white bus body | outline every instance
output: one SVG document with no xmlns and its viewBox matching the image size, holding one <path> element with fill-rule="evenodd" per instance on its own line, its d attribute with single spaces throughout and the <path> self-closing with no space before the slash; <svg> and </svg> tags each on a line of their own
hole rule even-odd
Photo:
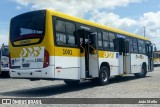
<svg viewBox="0 0 160 107">
<path fill-rule="evenodd" d="M 9 57 L 8 46 L 2 46 L 0 50 L 0 69 L 1 73 L 4 72 L 9 72 Z"/>
</svg>

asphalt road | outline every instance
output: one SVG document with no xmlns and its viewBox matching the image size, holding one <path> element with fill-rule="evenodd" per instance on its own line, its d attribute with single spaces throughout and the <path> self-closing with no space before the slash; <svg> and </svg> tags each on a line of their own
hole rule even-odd
<svg viewBox="0 0 160 107">
<path fill-rule="evenodd" d="M 44 80 L 36 81 L 31 81 L 24 79 L 18 79 L 4 78 L 0 78 L 0 98 L 11 98 L 9 97 L 16 98 L 24 97 L 37 98 L 35 97 L 42 98 L 40 97 L 47 98 L 160 98 L 160 67 L 156 67 L 154 72 L 149 72 L 145 78 L 137 78 L 133 75 L 126 76 L 122 78 L 114 78 L 110 79 L 110 83 L 108 85 L 104 86 L 97 86 L 88 81 L 80 83 L 80 85 L 75 87 L 71 87 L 67 85 L 62 81 L 48 81 Z"/>
</svg>

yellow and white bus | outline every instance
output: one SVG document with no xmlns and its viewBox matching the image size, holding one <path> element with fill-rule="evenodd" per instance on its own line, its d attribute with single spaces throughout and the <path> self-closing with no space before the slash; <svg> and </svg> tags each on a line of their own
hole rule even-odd
<svg viewBox="0 0 160 107">
<path fill-rule="evenodd" d="M 3 73 L 4 74 L 8 74 L 9 72 L 9 57 L 8 46 L 7 46 L 3 44 L 0 49 L 0 74 Z"/>
<path fill-rule="evenodd" d="M 36 80 L 42 79 L 49 80 L 64 80 L 65 83 L 71 85 L 78 84 L 80 80 L 90 80 L 101 85 L 109 84 L 108 83 L 110 77 L 119 75 L 128 74 L 133 74 L 137 77 L 145 77 L 148 72 L 153 71 L 153 51 L 152 45 L 149 39 L 144 37 L 133 34 L 106 26 L 95 23 L 82 19 L 70 16 L 59 12 L 46 9 L 47 10 L 41 10 L 25 13 L 17 16 L 11 19 L 9 44 L 10 60 L 10 76 L 13 78 Z"/>
<path fill-rule="evenodd" d="M 160 66 L 160 51 L 154 51 L 154 60 L 153 58 L 154 62 L 154 66 Z"/>
</svg>

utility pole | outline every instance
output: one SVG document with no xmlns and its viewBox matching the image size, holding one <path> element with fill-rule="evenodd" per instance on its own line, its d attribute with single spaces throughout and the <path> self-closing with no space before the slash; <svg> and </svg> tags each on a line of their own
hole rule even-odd
<svg viewBox="0 0 160 107">
<path fill-rule="evenodd" d="M 145 25 L 144 27 L 144 38 L 145 36 Z"/>
</svg>

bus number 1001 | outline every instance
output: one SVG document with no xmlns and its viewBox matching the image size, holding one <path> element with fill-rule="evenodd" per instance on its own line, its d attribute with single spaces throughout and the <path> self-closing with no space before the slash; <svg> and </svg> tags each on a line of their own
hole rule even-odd
<svg viewBox="0 0 160 107">
<path fill-rule="evenodd" d="M 63 54 L 66 55 L 72 55 L 72 50 L 64 49 L 63 50 Z"/>
</svg>

